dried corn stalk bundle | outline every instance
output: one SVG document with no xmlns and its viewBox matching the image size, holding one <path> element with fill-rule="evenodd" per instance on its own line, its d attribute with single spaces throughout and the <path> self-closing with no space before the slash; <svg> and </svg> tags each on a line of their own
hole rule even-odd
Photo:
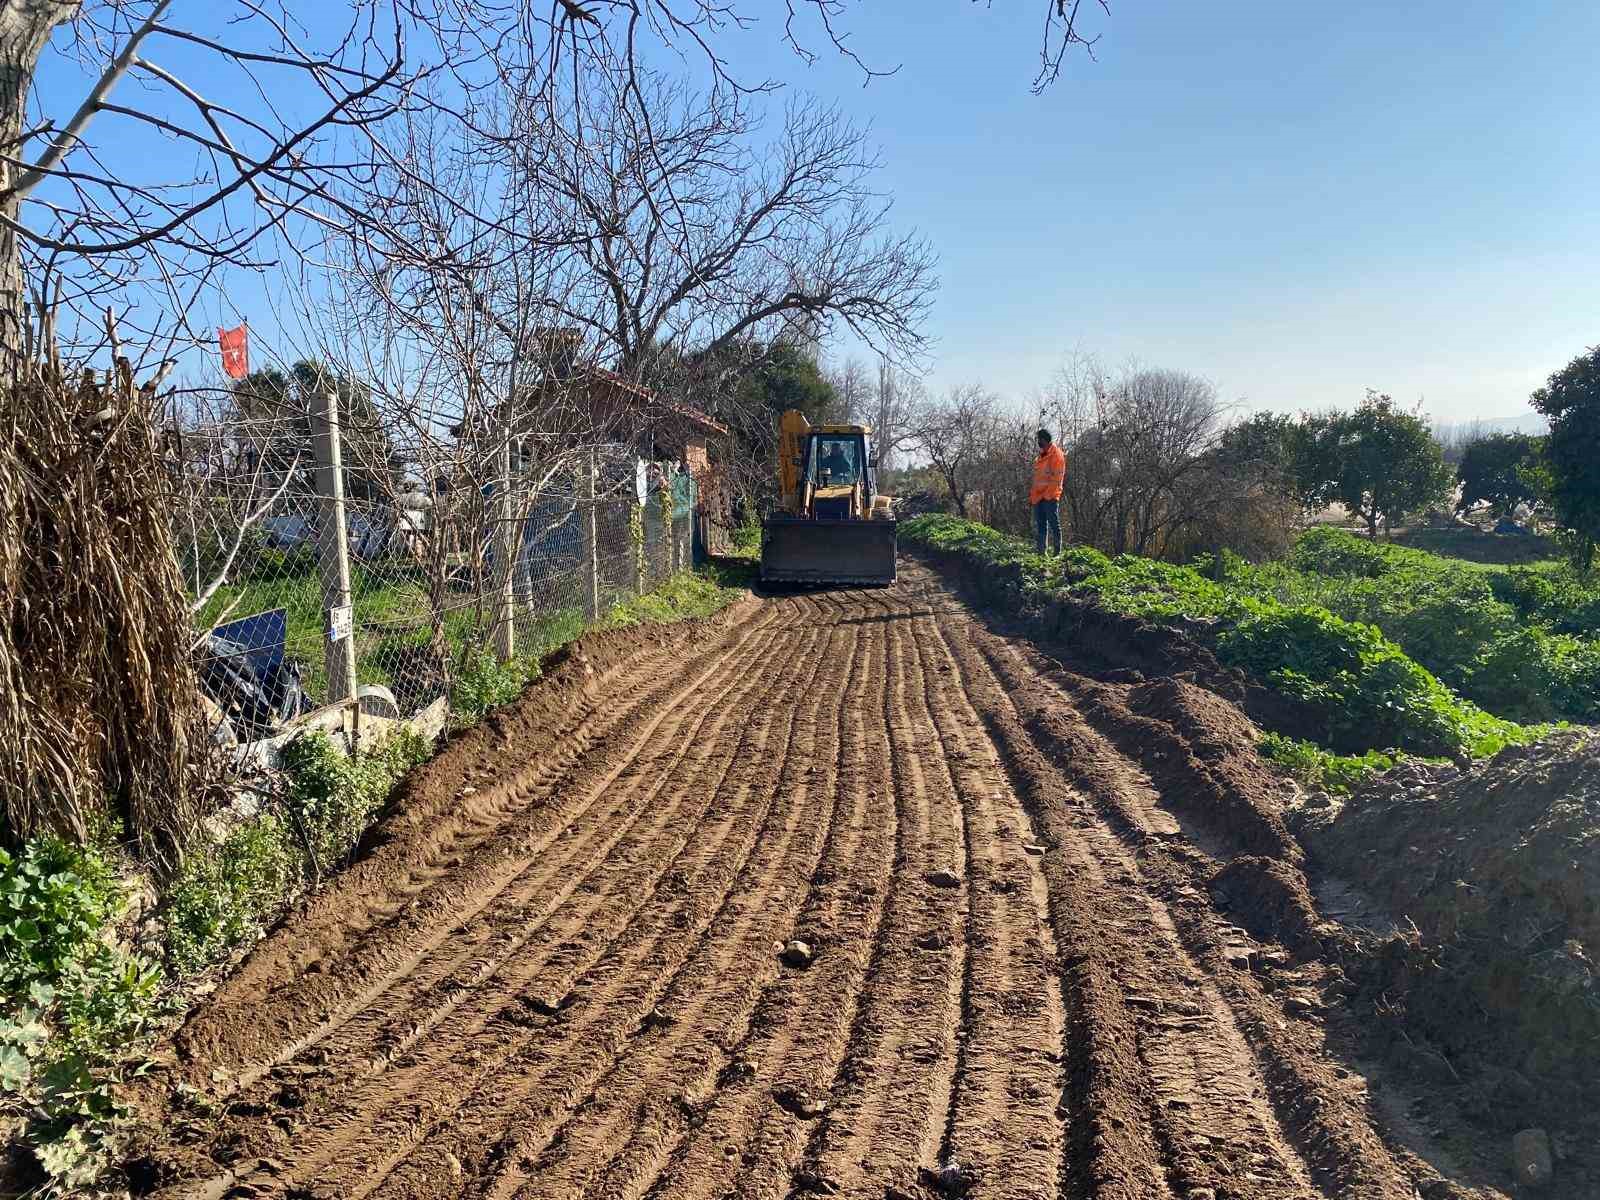
<svg viewBox="0 0 1600 1200">
<path fill-rule="evenodd" d="M 172 548 L 168 517 L 171 485 L 157 427 L 154 386 L 135 389 L 126 359 L 118 359 L 117 379 L 103 382 L 88 371 L 72 382 L 51 354 L 46 362 L 30 362 L 11 385 L 0 384 L 0 610 L 5 624 L 0 646 L 0 800 L 8 841 L 49 829 L 80 839 L 113 816 L 145 855 L 169 853 L 192 822 L 191 754 L 201 745 L 188 610 Z"/>
</svg>

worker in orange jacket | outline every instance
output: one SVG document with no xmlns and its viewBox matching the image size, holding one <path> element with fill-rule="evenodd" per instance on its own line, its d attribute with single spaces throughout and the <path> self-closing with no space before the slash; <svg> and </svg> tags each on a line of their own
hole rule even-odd
<svg viewBox="0 0 1600 1200">
<path fill-rule="evenodd" d="M 1053 553 L 1061 553 L 1061 532 L 1059 514 L 1059 503 L 1062 495 L 1066 470 L 1066 458 L 1064 452 L 1053 444 L 1052 436 L 1047 429 L 1040 428 L 1037 433 L 1038 455 L 1034 463 L 1030 502 L 1034 510 L 1037 552 L 1045 555 L 1049 533 Z"/>
</svg>

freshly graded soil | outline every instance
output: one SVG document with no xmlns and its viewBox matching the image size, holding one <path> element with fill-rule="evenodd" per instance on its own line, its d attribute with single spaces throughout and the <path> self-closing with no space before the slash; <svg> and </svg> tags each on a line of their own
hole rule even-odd
<svg viewBox="0 0 1600 1200">
<path fill-rule="evenodd" d="M 1339 1055 L 1348 1014 L 1328 995 L 1341 980 L 1280 810 L 1283 783 L 1254 755 L 1255 730 L 1238 705 L 1200 682 L 1083 670 L 990 629 L 928 568 L 906 562 L 895 588 L 761 598 L 691 627 L 586 639 L 520 701 L 456 742 L 408 783 L 350 868 L 282 923 L 191 1016 L 138 1096 L 146 1120 L 128 1171 L 137 1191 L 172 1196 L 659 1198 L 844 1196 L 870 1198 L 1437 1198 L 1501 1194 L 1449 1174 L 1380 1122 L 1364 1074 Z M 1153 641 L 1138 648 L 1147 669 L 1167 648 Z"/>
</svg>

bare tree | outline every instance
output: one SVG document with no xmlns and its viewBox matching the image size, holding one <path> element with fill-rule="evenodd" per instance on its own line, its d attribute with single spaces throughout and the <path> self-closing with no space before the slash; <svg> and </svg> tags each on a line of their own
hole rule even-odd
<svg viewBox="0 0 1600 1200">
<path fill-rule="evenodd" d="M 880 469 L 887 471 L 894 469 L 897 455 L 911 445 L 914 414 L 925 405 L 926 397 L 921 380 L 910 374 L 886 357 L 881 357 L 870 384 L 865 377 L 865 369 L 852 359 L 835 379 L 852 419 L 873 428 Z"/>
<path fill-rule="evenodd" d="M 1001 421 L 997 397 L 977 382 L 953 387 L 943 398 L 926 400 L 912 419 L 910 441 L 917 451 L 927 458 L 943 483 L 958 515 L 966 517 L 978 490 L 979 467 L 993 448 L 998 435 Z"/>
<path fill-rule="evenodd" d="M 788 104 L 775 138 L 765 140 L 749 99 L 728 92 L 697 93 L 601 59 L 594 63 L 582 94 L 563 109 L 563 131 L 539 148 L 532 181 L 560 210 L 569 245 L 554 250 L 576 302 L 562 316 L 591 331 L 622 371 L 647 371 L 658 354 L 692 352 L 703 362 L 725 369 L 744 348 L 821 340 L 835 324 L 891 354 L 913 357 L 921 348 L 920 322 L 935 289 L 932 252 L 922 238 L 888 232 L 889 204 L 869 190 L 878 161 L 865 139 L 837 110 L 802 101 Z"/>
<path fill-rule="evenodd" d="M 866 415 L 869 406 L 871 386 L 866 366 L 858 358 L 850 357 L 841 364 L 828 372 L 829 381 L 837 394 L 840 405 L 849 420 L 871 424 Z"/>
<path fill-rule="evenodd" d="M 1207 453 L 1219 431 L 1224 409 L 1211 383 L 1181 371 L 1129 369 L 1113 379 L 1091 360 L 1079 360 L 1061 369 L 1046 394 L 1043 406 L 1047 420 L 1054 419 L 1069 463 L 1063 498 L 1063 515 L 1075 539 L 1114 553 L 1161 555 L 1182 530 L 1205 518 L 1214 506 L 1235 502 L 1231 490 L 1201 486 L 1202 481 L 1219 482 Z"/>
<path fill-rule="evenodd" d="M 139 294 L 153 292 L 176 321 L 226 266 L 262 267 L 272 258 L 262 239 L 298 221 L 360 223 L 364 214 L 341 201 L 341 186 L 370 167 L 353 134 L 396 113 L 416 77 L 404 68 L 404 34 L 413 17 L 397 0 L 362 5 L 325 45 L 310 46 L 289 14 L 242 0 L 236 12 L 178 19 L 171 0 L 0 0 L 0 346 L 14 352 L 21 346 L 25 302 L 90 318 L 89 329 L 103 328 L 101 305 L 112 301 L 125 310 L 120 325 L 130 342 L 174 334 L 171 317 L 129 313 Z M 69 111 L 45 111 L 34 81 L 45 46 L 60 32 L 54 71 L 79 73 L 82 99 Z M 203 59 L 204 86 L 174 64 Z M 180 155 L 138 153 L 135 146 L 176 145 Z M 196 163 L 187 178 L 173 173 L 178 157 Z"/>
</svg>

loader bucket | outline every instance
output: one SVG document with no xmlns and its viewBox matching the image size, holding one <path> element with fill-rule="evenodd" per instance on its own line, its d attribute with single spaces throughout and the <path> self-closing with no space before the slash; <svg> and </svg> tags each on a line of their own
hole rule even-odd
<svg viewBox="0 0 1600 1200">
<path fill-rule="evenodd" d="M 889 585 L 895 581 L 897 523 L 893 520 L 815 519 L 773 516 L 763 523 L 760 575 L 761 582 L 850 585 L 855 586 Z"/>
</svg>

